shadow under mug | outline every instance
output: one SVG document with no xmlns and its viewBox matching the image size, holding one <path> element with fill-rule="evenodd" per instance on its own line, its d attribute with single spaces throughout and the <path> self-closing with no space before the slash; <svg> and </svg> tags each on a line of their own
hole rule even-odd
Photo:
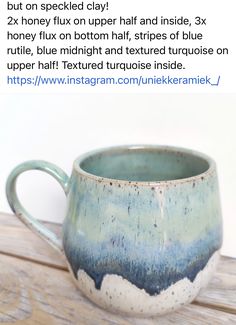
<svg viewBox="0 0 236 325">
<path fill-rule="evenodd" d="M 70 270 L 80 290 L 92 301 L 105 309 L 130 315 L 143 316 L 159 315 L 173 310 L 193 300 L 201 289 L 207 284 L 216 266 L 222 241 L 222 223 L 216 167 L 215 162 L 207 156 L 197 152 L 181 148 L 146 145 L 135 145 L 106 148 L 87 153 L 75 160 L 70 179 L 59 167 L 44 161 L 31 161 L 23 163 L 14 169 L 8 179 L 6 188 L 7 198 L 12 209 L 19 218 L 56 248 L 66 255 Z M 21 173 L 32 169 L 43 171 L 51 175 L 62 185 L 68 201 L 66 216 L 63 225 L 63 241 L 59 239 L 41 223 L 27 213 L 19 201 L 16 192 L 16 180 Z"/>
</svg>

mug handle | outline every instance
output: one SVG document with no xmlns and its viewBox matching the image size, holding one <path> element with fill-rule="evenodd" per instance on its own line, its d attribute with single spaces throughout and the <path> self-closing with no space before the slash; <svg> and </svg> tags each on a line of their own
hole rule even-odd
<svg viewBox="0 0 236 325">
<path fill-rule="evenodd" d="M 47 173 L 54 177 L 62 187 L 66 195 L 68 194 L 69 184 L 69 178 L 65 172 L 60 168 L 55 165 L 45 161 L 37 160 L 33 160 L 31 161 L 25 162 L 19 165 L 12 171 L 7 180 L 6 189 L 6 193 L 9 204 L 12 210 L 28 227 L 34 231 L 56 249 L 61 252 L 63 252 L 62 240 L 57 237 L 53 232 L 48 229 L 39 221 L 29 214 L 21 204 L 18 198 L 16 190 L 16 182 L 19 175 L 26 171 L 33 170 L 39 170 Z"/>
</svg>

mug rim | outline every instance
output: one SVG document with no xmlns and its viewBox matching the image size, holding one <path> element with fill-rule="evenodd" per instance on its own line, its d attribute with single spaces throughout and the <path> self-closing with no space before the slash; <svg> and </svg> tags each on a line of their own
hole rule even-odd
<svg viewBox="0 0 236 325">
<path fill-rule="evenodd" d="M 109 183 L 134 185 L 143 186 L 167 185 L 183 183 L 192 182 L 199 180 L 203 180 L 205 176 L 210 176 L 216 168 L 216 164 L 214 160 L 209 156 L 204 153 L 194 150 L 182 147 L 173 146 L 165 145 L 141 144 L 133 144 L 129 145 L 121 145 L 104 147 L 97 149 L 89 151 L 77 157 L 74 161 L 73 166 L 73 170 L 79 174 L 99 182 L 100 183 Z M 208 168 L 203 172 L 193 176 L 177 179 L 170 180 L 150 181 L 139 181 L 110 178 L 97 175 L 86 171 L 81 167 L 81 163 L 88 158 L 97 154 L 114 151 L 125 150 L 138 150 L 136 149 L 149 150 L 155 150 L 163 151 L 176 152 L 184 154 L 188 154 L 201 159 L 205 160 L 208 164 Z"/>
</svg>

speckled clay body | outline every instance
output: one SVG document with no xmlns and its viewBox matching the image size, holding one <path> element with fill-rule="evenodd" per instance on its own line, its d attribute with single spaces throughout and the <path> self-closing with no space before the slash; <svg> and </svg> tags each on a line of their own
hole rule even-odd
<svg viewBox="0 0 236 325">
<path fill-rule="evenodd" d="M 131 315 L 146 316 L 162 314 L 175 309 L 193 300 L 201 289 L 208 281 L 216 266 L 222 241 L 222 224 L 215 163 L 204 155 L 188 150 L 169 147 L 149 146 L 127 146 L 99 150 L 85 155 L 75 161 L 71 178 L 69 179 L 60 171 L 60 177 L 56 176 L 57 180 L 62 183 L 68 198 L 68 208 L 63 227 L 63 247 L 72 273 L 80 290 L 95 303 L 107 309 Z M 26 219 L 15 193 L 13 185 L 19 172 L 34 168 L 29 166 L 14 171 L 8 183 L 8 199 L 15 212 L 28 224 L 37 229 L 31 219 Z M 46 171 L 55 176 L 59 171 L 57 167 L 51 165 Z M 48 240 L 56 246 L 60 246 L 50 233 L 46 233 Z M 38 230 L 45 237 L 44 229 Z"/>
</svg>

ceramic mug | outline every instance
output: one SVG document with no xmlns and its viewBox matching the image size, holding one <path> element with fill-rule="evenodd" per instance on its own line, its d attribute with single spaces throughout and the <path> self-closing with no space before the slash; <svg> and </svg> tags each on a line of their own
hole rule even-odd
<svg viewBox="0 0 236 325">
<path fill-rule="evenodd" d="M 222 241 L 222 223 L 216 166 L 214 161 L 206 155 L 186 149 L 171 147 L 143 145 L 106 148 L 88 153 L 75 160 L 70 179 L 61 169 L 50 163 L 42 161 L 31 161 L 21 164 L 13 170 L 8 179 L 6 191 L 10 206 L 18 217 L 55 247 L 65 253 L 71 272 L 80 290 L 97 305 L 112 311 L 139 316 L 148 316 L 166 313 L 192 301 L 202 287 L 206 285 L 216 266 Z M 16 192 L 16 180 L 21 173 L 33 169 L 40 170 L 52 175 L 63 187 L 68 201 L 66 217 L 63 226 L 63 241 L 59 239 L 43 225 L 28 214 L 19 201 Z"/>
</svg>

